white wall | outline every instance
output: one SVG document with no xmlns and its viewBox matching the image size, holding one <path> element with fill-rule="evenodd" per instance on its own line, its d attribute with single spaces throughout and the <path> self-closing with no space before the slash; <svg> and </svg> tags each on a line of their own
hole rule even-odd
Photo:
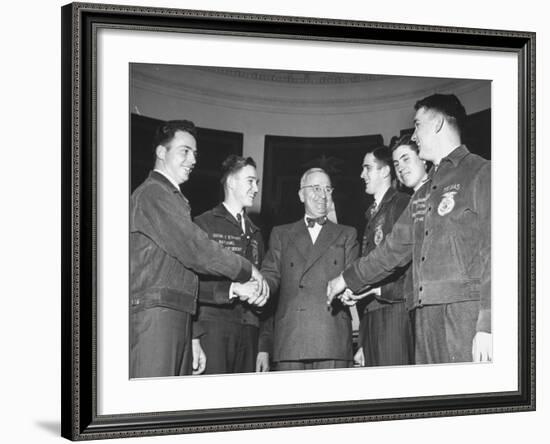
<svg viewBox="0 0 550 444">
<path fill-rule="evenodd" d="M 62 0 L 5 2 L 2 12 L 4 20 L 0 30 L 2 39 L 1 102 L 4 170 L 0 178 L 2 211 L 0 219 L 1 289 L 2 299 L 0 329 L 2 363 L 0 367 L 1 441 L 8 443 L 42 443 L 59 442 L 60 375 L 60 136 L 60 9 Z M 550 192 L 548 175 L 543 169 L 548 157 L 544 150 L 546 139 L 545 130 L 550 102 L 546 83 L 550 43 L 547 30 L 550 17 L 541 2 L 533 0 L 512 3 L 465 0 L 456 5 L 433 0 L 381 2 L 360 2 L 349 0 L 334 2 L 299 2 L 292 0 L 261 2 L 249 0 L 218 1 L 214 0 L 117 0 L 118 3 L 251 12 L 270 14 L 323 16 L 337 18 L 537 31 L 537 37 L 538 209 L 538 303 L 538 361 L 538 410 L 532 413 L 508 414 L 309 427 L 134 439 L 116 442 L 157 443 L 234 443 L 353 442 L 461 443 L 493 442 L 497 443 L 546 442 L 550 415 L 548 381 L 548 328 L 544 322 L 550 318 L 549 306 L 544 297 L 548 292 L 548 236 L 543 228 L 548 220 L 549 203 L 543 201 L 543 195 Z"/>
</svg>

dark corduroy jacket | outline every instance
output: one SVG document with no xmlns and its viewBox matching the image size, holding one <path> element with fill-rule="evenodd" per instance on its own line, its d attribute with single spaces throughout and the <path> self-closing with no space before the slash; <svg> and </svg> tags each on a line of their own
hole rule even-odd
<svg viewBox="0 0 550 444">
<path fill-rule="evenodd" d="M 491 332 L 491 167 L 490 162 L 471 152 L 462 144 L 441 161 L 436 171 L 431 171 L 429 181 L 415 194 L 406 210 L 395 224 L 391 233 L 383 244 L 366 257 L 361 258 L 345 271 L 343 275 L 348 286 L 353 290 L 359 290 L 367 284 L 375 284 L 391 274 L 395 269 L 413 260 L 414 306 L 449 303 L 474 300 L 481 302 L 476 331 Z"/>
<path fill-rule="evenodd" d="M 251 264 L 244 258 L 231 252 L 208 238 L 207 234 L 191 221 L 189 203 L 180 191 L 168 179 L 158 172 L 152 171 L 149 176 L 132 194 L 130 204 L 130 303 L 132 310 L 160 306 L 193 314 L 196 309 L 196 303 L 198 288 L 198 273 L 226 276 L 234 281 L 245 282 L 251 278 Z"/>
</svg>

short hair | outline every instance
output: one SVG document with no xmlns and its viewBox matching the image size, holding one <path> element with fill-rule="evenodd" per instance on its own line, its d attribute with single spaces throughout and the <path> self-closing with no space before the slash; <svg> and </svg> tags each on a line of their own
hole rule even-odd
<svg viewBox="0 0 550 444">
<path fill-rule="evenodd" d="M 395 178 L 395 173 L 393 163 L 392 153 L 388 147 L 384 145 L 380 145 L 375 147 L 368 150 L 367 153 L 372 153 L 377 163 L 380 167 L 388 166 L 390 170 L 391 179 Z"/>
<path fill-rule="evenodd" d="M 252 157 L 244 157 L 233 154 L 230 155 L 223 161 L 221 169 L 222 169 L 222 175 L 220 179 L 220 182 L 224 187 L 230 174 L 231 175 L 235 173 L 247 166 L 251 166 L 256 168 L 256 164 Z"/>
<path fill-rule="evenodd" d="M 406 134 L 399 137 L 395 136 L 392 140 L 390 149 L 391 153 L 401 146 L 408 146 L 414 151 L 418 154 L 419 152 L 419 148 L 416 142 L 412 140 L 412 134 Z"/>
<path fill-rule="evenodd" d="M 153 143 L 154 143 L 153 149 L 156 153 L 156 147 L 159 145 L 167 146 L 175 136 L 176 132 L 179 131 L 186 132 L 193 136 L 196 140 L 197 136 L 197 129 L 193 122 L 188 120 L 170 120 L 172 121 L 167 121 L 157 127 L 155 134 Z"/>
<path fill-rule="evenodd" d="M 448 122 L 460 133 L 463 129 L 466 118 L 466 112 L 464 107 L 458 98 L 453 94 L 434 94 L 424 98 L 416 102 L 414 108 L 417 112 L 420 108 L 425 108 L 429 110 L 433 110 L 443 114 Z"/>
<path fill-rule="evenodd" d="M 323 169 L 319 167 L 314 167 L 305 171 L 301 177 L 300 182 L 300 188 L 304 188 L 307 178 L 312 174 L 317 173 L 321 173 L 326 174 L 330 181 L 330 177 L 327 172 Z"/>
</svg>

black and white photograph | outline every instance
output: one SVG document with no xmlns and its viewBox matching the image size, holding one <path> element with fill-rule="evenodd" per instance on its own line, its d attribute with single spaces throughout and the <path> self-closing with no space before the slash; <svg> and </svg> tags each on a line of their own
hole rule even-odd
<svg viewBox="0 0 550 444">
<path fill-rule="evenodd" d="M 550 184 L 547 122 L 549 116 L 550 10 L 541 1 L 499 2 L 422 0 L 386 2 L 266 0 L 130 0 L 102 1 L 34 0 L 4 3 L 1 76 L 4 167 L 0 177 L 2 196 L 2 377 L 2 442 L 52 444 L 74 441 L 150 444 L 404 443 L 408 444 L 545 443 L 550 419 L 549 348 L 549 262 Z"/>
<path fill-rule="evenodd" d="M 492 80 L 208 66 L 131 63 L 129 67 L 130 175 L 129 217 L 129 379 L 314 370 L 423 365 L 450 365 L 477 362 L 491 365 L 494 350 L 491 323 L 491 128 Z"/>
<path fill-rule="evenodd" d="M 62 7 L 62 392 L 62 436 L 71 439 L 97 439 L 328 425 L 388 421 L 535 410 L 534 301 L 534 33 L 519 31 L 381 22 L 114 5 L 73 4 Z"/>
</svg>

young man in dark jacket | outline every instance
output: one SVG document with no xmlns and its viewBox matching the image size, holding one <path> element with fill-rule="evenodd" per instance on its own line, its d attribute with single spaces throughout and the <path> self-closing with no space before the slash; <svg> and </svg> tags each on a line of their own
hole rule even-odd
<svg viewBox="0 0 550 444">
<path fill-rule="evenodd" d="M 223 278 L 206 277 L 201 277 L 199 288 L 199 306 L 195 324 L 200 334 L 201 345 L 207 357 L 206 374 L 240 373 L 269 370 L 269 362 L 263 358 L 270 352 L 269 338 L 263 332 L 264 321 L 261 317 L 261 311 L 249 302 L 259 294 L 260 288 L 255 280 L 242 284 Z M 260 230 L 250 219 L 245 210 L 251 207 L 258 190 L 258 181 L 255 161 L 251 158 L 231 155 L 223 162 L 221 182 L 224 190 L 224 201 L 212 209 L 197 217 L 194 222 L 205 231 L 212 240 L 243 257 L 259 268 L 264 255 L 264 244 Z M 218 302 L 229 296 L 230 300 L 222 304 Z"/>
<path fill-rule="evenodd" d="M 256 268 L 241 256 L 228 251 L 209 239 L 207 235 L 191 221 L 189 203 L 178 186 L 187 181 L 197 159 L 196 130 L 194 124 L 188 121 L 170 121 L 160 126 L 157 131 L 155 143 L 155 168 L 144 182 L 131 195 L 130 206 L 130 378 L 184 375 L 204 371 L 205 359 L 199 342 L 191 339 L 192 316 L 195 312 L 198 287 L 197 273 L 201 273 L 225 276 L 234 281 L 243 282 L 254 279 L 265 289 L 264 281 Z M 266 291 L 253 300 L 257 304 L 265 304 Z"/>
<path fill-rule="evenodd" d="M 466 116 L 464 108 L 455 95 L 434 94 L 416 103 L 414 142 L 418 144 L 421 159 L 434 162 L 427 181 L 418 191 L 382 246 L 350 266 L 338 277 L 328 284 L 327 295 L 329 302 L 347 287 L 356 293 L 365 286 L 375 284 L 412 260 L 413 272 L 415 318 L 416 363 L 438 363 L 492 360 L 491 311 L 491 171 L 490 162 L 470 152 L 461 142 L 461 128 Z"/>
<path fill-rule="evenodd" d="M 405 303 L 404 284 L 405 266 L 378 284 L 375 290 L 370 292 L 356 304 L 360 320 L 359 339 L 359 348 L 354 360 L 364 366 L 403 365 L 412 364 L 414 360 L 412 343 L 413 333 Z M 390 148 L 379 145 L 364 156 L 361 177 L 365 183 L 365 192 L 374 197 L 374 201 L 366 213 L 366 224 L 362 244 L 361 255 L 366 256 L 382 243 L 409 202 L 409 195 L 399 191 L 392 187 L 394 172 Z"/>
</svg>

